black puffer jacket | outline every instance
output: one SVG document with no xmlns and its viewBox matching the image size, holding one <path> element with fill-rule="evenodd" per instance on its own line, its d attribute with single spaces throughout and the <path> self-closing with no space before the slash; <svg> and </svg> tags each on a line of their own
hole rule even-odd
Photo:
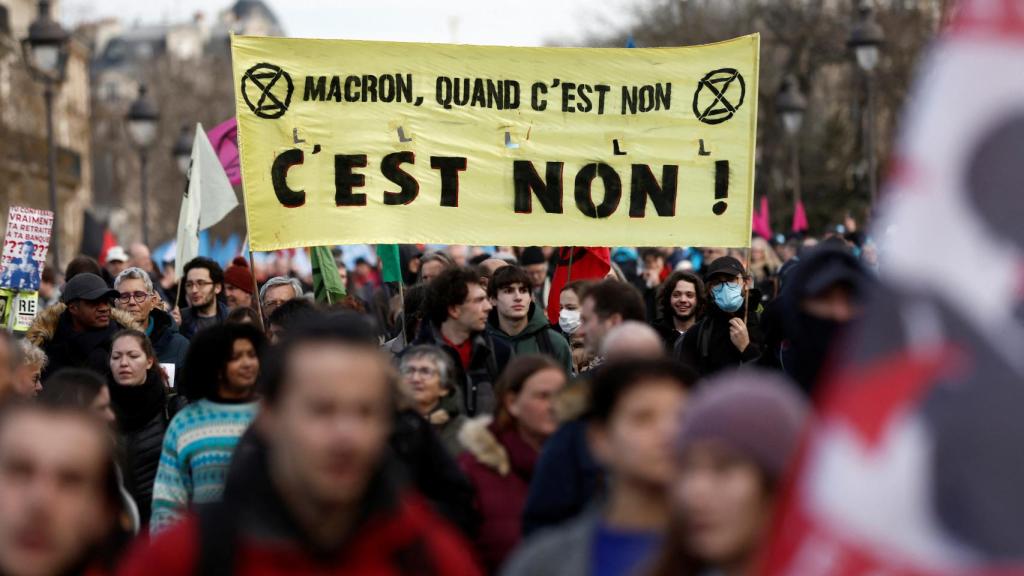
<svg viewBox="0 0 1024 576">
<path fill-rule="evenodd" d="M 150 518 L 154 481 L 158 470 L 164 435 L 169 421 L 162 409 L 161 412 L 153 417 L 148 424 L 137 430 L 123 434 L 122 439 L 126 467 L 124 471 L 126 487 L 138 505 L 141 517 L 145 521 Z"/>
<path fill-rule="evenodd" d="M 725 369 L 736 368 L 759 360 L 764 340 L 760 327 L 761 304 L 761 294 L 755 289 L 748 292 L 750 308 L 746 309 L 741 305 L 740 309 L 731 314 L 720 309 L 712 302 L 708 304 L 705 316 L 686 333 L 675 345 L 674 357 L 682 363 L 698 372 L 699 376 L 707 376 Z M 732 343 L 730 333 L 730 321 L 734 318 L 743 318 L 745 314 L 750 343 L 742 353 Z"/>
<path fill-rule="evenodd" d="M 111 405 L 117 417 L 120 433 L 122 464 L 125 487 L 138 505 L 141 519 L 150 518 L 154 482 L 159 465 L 165 431 L 174 412 L 170 406 L 176 403 L 169 396 L 160 371 L 155 369 L 149 371 L 146 382 L 138 386 L 123 386 L 118 384 L 108 374 L 108 386 L 111 396 Z"/>
</svg>

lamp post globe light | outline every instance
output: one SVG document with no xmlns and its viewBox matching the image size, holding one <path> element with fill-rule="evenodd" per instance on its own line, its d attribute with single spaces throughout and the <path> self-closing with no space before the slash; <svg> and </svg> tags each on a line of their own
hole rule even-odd
<svg viewBox="0 0 1024 576">
<path fill-rule="evenodd" d="M 191 161 L 191 155 L 193 139 L 191 131 L 187 125 L 183 125 L 172 149 L 172 156 L 178 169 L 182 174 L 187 176 Z"/>
<path fill-rule="evenodd" d="M 801 190 L 798 135 L 802 126 L 807 105 L 806 99 L 800 90 L 797 80 L 791 76 L 787 76 L 784 80 L 775 101 L 776 111 L 781 118 L 782 124 L 790 142 L 791 177 L 793 188 L 793 194 L 794 208 L 798 205 L 801 199 Z"/>
<path fill-rule="evenodd" d="M 865 151 L 868 167 L 868 179 L 871 205 L 873 209 L 877 199 L 877 162 L 875 148 L 875 113 L 874 72 L 880 60 L 881 48 L 885 41 L 884 31 L 874 18 L 874 10 L 869 0 L 863 0 L 860 6 L 858 19 L 851 28 L 847 43 L 854 55 L 857 63 L 864 76 L 864 83 L 867 97 Z"/>
<path fill-rule="evenodd" d="M 796 136 L 801 129 L 807 105 L 805 97 L 800 91 L 798 82 L 790 75 L 784 80 L 781 88 L 776 98 L 776 110 L 781 117 L 784 129 L 789 136 Z"/>
<path fill-rule="evenodd" d="M 137 99 L 131 103 L 126 119 L 127 125 L 127 132 L 138 150 L 140 162 L 141 214 L 142 242 L 149 246 L 148 229 L 148 204 L 147 173 L 148 151 L 156 141 L 158 135 L 159 121 L 159 112 L 156 106 L 147 96 L 147 89 L 145 85 L 140 85 Z"/>
<path fill-rule="evenodd" d="M 70 36 L 51 16 L 50 0 L 39 0 L 38 5 L 38 15 L 29 27 L 28 36 L 21 40 L 24 61 L 33 79 L 43 84 L 46 116 L 48 186 L 50 209 L 53 213 L 53 235 L 50 247 L 55 268 L 60 268 L 60 229 L 57 198 L 56 173 L 57 152 L 54 133 L 53 102 L 57 89 L 65 81 L 69 49 Z"/>
</svg>

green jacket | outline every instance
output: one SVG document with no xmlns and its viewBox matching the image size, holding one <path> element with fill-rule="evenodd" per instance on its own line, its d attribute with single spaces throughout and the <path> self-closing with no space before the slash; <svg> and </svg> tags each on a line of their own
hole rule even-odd
<svg viewBox="0 0 1024 576">
<path fill-rule="evenodd" d="M 552 357 L 565 369 L 567 374 L 571 374 L 573 367 L 571 349 L 566 339 L 549 324 L 546 316 L 541 309 L 532 303 L 529 310 L 529 321 L 525 329 L 517 335 L 512 336 L 503 331 L 500 327 L 496 308 L 491 311 L 488 323 L 487 330 L 494 339 L 502 341 L 512 348 L 514 356 L 533 354 L 546 354 Z"/>
</svg>

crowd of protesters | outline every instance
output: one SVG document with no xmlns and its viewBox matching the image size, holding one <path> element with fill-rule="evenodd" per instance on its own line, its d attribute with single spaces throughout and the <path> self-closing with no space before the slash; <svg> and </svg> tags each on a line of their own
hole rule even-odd
<svg viewBox="0 0 1024 576">
<path fill-rule="evenodd" d="M 876 249 L 855 236 L 834 236 L 817 242 L 810 238 L 777 245 L 756 238 L 751 250 L 616 248 L 608 276 L 553 285 L 558 250 L 547 248 L 400 247 L 404 288 L 381 282 L 381 272 L 364 259 L 350 270 L 338 265 L 349 296 L 329 305 L 312 301 L 310 279 L 285 268 L 253 270 L 239 257 L 226 268 L 202 256 L 184 264 L 181 279 L 171 266 L 156 266 L 144 245 L 110 249 L 103 263 L 80 255 L 61 274 L 45 271 L 40 314 L 22 339 L 0 331 L 0 574 L 397 574 L 612 575 L 750 574 L 771 524 L 772 511 L 828 362 L 828 351 L 860 313 L 878 263 Z"/>
</svg>

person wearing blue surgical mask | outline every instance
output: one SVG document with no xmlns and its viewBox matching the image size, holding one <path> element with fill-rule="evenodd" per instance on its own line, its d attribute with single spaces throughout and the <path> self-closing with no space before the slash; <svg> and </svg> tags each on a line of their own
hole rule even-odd
<svg viewBox="0 0 1024 576">
<path fill-rule="evenodd" d="M 740 261 L 730 256 L 724 256 L 714 260 L 705 271 L 704 278 L 707 294 L 707 308 L 705 316 L 676 343 L 673 355 L 683 363 L 694 369 L 702 376 L 712 374 L 721 370 L 755 362 L 760 358 L 763 339 L 760 329 L 760 295 L 757 290 L 748 288 L 747 273 Z"/>
</svg>

